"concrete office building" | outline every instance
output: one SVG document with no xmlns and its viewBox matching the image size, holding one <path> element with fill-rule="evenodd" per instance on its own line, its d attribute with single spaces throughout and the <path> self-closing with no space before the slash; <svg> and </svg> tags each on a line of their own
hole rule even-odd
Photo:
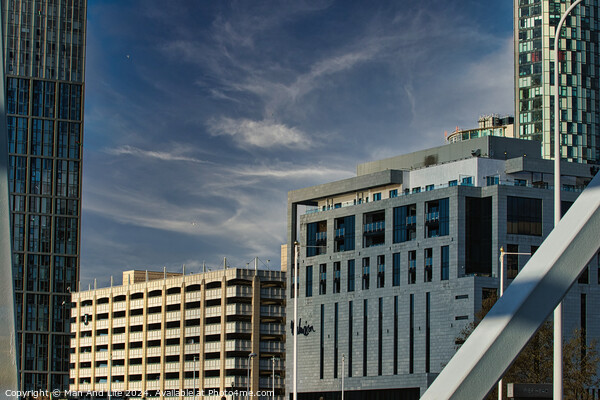
<svg viewBox="0 0 600 400">
<path fill-rule="evenodd" d="M 71 391 L 121 391 L 148 392 L 148 397 L 169 391 L 176 392 L 175 398 L 201 398 L 200 394 L 184 396 L 184 390 L 203 390 L 204 398 L 219 399 L 224 391 L 245 391 L 248 385 L 252 391 L 270 391 L 273 384 L 272 375 L 274 362 L 276 399 L 283 399 L 284 390 L 285 290 L 285 272 L 231 268 L 192 275 L 153 273 L 141 271 L 128 271 L 123 273 L 123 285 L 73 293 L 72 326 L 70 386 Z M 247 378 L 250 353 L 258 355 L 250 360 L 250 383 Z"/>
<path fill-rule="evenodd" d="M 21 387 L 25 390 L 67 389 L 69 372 L 69 291 L 76 289 L 79 268 L 81 192 L 81 172 L 85 63 L 86 17 L 86 0 L 70 0 L 66 1 L 2 0 L 2 27 L 6 81 L 6 107 L 9 142 L 9 178 L 12 225 L 13 267 L 17 332 L 18 360 Z"/>
<path fill-rule="evenodd" d="M 600 98 L 599 81 L 600 75 L 599 54 L 599 0 L 584 0 L 567 18 L 563 27 L 564 33 L 559 43 L 560 83 L 561 156 L 570 162 L 600 164 Z M 541 141 L 543 158 L 554 158 L 554 149 L 554 43 L 555 29 L 562 15 L 572 2 L 563 0 L 514 0 L 515 101 L 515 128 L 517 137 Z"/>
<path fill-rule="evenodd" d="M 342 374 L 347 398 L 417 399 L 456 352 L 456 340 L 464 326 L 473 320 L 485 297 L 497 293 L 499 281 L 499 248 L 512 252 L 533 253 L 553 227 L 553 161 L 541 159 L 539 142 L 489 136 L 358 165 L 356 177 L 288 192 L 288 205 L 288 319 L 293 321 L 293 242 L 299 241 L 298 319 L 301 327 L 308 326 L 298 337 L 298 399 L 340 398 Z M 591 312 L 600 307 L 599 264 L 595 256 L 588 269 L 565 299 L 564 327 L 566 332 L 584 326 L 588 338 L 600 337 L 600 321 Z M 564 207 L 568 207 L 591 178 L 590 166 L 564 162 L 562 180 Z M 506 261 L 509 283 L 526 263 L 529 256 L 509 256 Z M 292 336 L 288 334 L 286 392 L 291 393 L 293 367 Z"/>
</svg>

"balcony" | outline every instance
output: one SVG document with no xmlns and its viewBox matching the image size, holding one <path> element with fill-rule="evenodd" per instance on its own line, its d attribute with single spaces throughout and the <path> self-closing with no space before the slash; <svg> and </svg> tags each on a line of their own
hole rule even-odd
<svg viewBox="0 0 600 400">
<path fill-rule="evenodd" d="M 261 316 L 270 317 L 284 317 L 285 315 L 285 311 L 284 307 L 276 305 L 271 305 L 267 306 L 261 306 L 260 309 Z"/>
<path fill-rule="evenodd" d="M 178 362 L 170 362 L 165 364 L 165 372 L 178 372 L 180 369 L 180 363 Z"/>
<path fill-rule="evenodd" d="M 162 296 L 158 296 L 154 297 L 150 297 L 148 300 L 148 308 L 155 306 L 159 306 L 162 305 Z"/>
<path fill-rule="evenodd" d="M 385 221 L 376 221 L 378 222 L 367 223 L 369 224 L 364 224 L 364 232 L 365 234 L 370 233 L 377 233 L 385 230 Z"/>
<path fill-rule="evenodd" d="M 161 313 L 157 313 L 155 314 L 151 314 L 147 316 L 147 321 L 149 324 L 152 323 L 157 323 L 162 321 L 162 315 Z"/>
<path fill-rule="evenodd" d="M 260 333 L 264 335 L 281 335 L 285 334 L 285 328 L 283 325 L 279 324 L 261 324 L 260 327 Z"/>
<path fill-rule="evenodd" d="M 181 294 L 177 293 L 179 294 L 173 294 L 167 295 L 166 301 L 167 305 L 176 304 L 180 304 L 181 302 Z"/>
<path fill-rule="evenodd" d="M 134 325 L 138 325 L 143 324 L 143 315 L 137 315 L 139 316 L 134 316 L 130 318 L 130 326 Z"/>
<path fill-rule="evenodd" d="M 204 345 L 204 349 L 205 353 L 211 353 L 220 352 L 221 348 L 221 344 L 218 340 L 217 342 L 206 342 Z"/>
<path fill-rule="evenodd" d="M 161 364 L 147 364 L 146 367 L 146 373 L 160 373 L 161 371 Z"/>
<path fill-rule="evenodd" d="M 434 222 L 438 222 L 439 220 L 439 211 L 431 211 L 426 214 L 426 221 L 427 223 Z"/>
<path fill-rule="evenodd" d="M 107 313 L 109 312 L 109 304 L 99 304 L 101 305 L 97 305 L 96 310 L 96 314 Z"/>
<path fill-rule="evenodd" d="M 177 338 L 181 336 L 181 329 L 179 328 L 168 328 L 170 329 L 166 329 L 165 336 L 167 338 Z"/>
<path fill-rule="evenodd" d="M 220 305 L 218 306 L 209 307 L 205 308 L 205 318 L 220 316 L 221 316 L 221 307 Z M 231 306 L 228 306 L 228 311 L 229 311 L 229 307 Z M 228 313 L 229 316 L 229 312 Z"/>
<path fill-rule="evenodd" d="M 188 309 L 184 311 L 185 319 L 200 318 L 201 314 L 201 309 L 199 308 L 195 308 L 197 309 Z"/>
<path fill-rule="evenodd" d="M 205 335 L 213 335 L 220 334 L 221 332 L 221 324 L 208 324 L 210 325 L 205 325 L 205 329 L 204 331 Z"/>
<path fill-rule="evenodd" d="M 228 322 L 226 325 L 226 332 L 229 333 L 251 333 L 252 325 L 250 322 Z"/>
<path fill-rule="evenodd" d="M 273 366 L 273 362 L 271 358 L 265 359 L 266 358 L 261 358 L 259 363 L 260 367 L 258 368 L 263 371 L 267 370 L 268 371 L 272 371 Z M 281 371 L 285 369 L 284 361 L 282 359 L 276 358 L 275 361 L 275 370 L 277 371 Z"/>
<path fill-rule="evenodd" d="M 165 347 L 165 355 L 179 355 L 180 353 L 180 345 L 171 345 Z"/>
<path fill-rule="evenodd" d="M 143 308 L 144 304 L 144 300 L 142 299 L 136 299 L 130 301 L 130 310 L 139 309 Z"/>
<path fill-rule="evenodd" d="M 231 305 L 227 305 L 227 314 L 228 316 L 233 315 L 242 315 L 251 316 L 252 314 L 252 306 L 249 304 L 229 304 Z"/>
<path fill-rule="evenodd" d="M 181 312 L 179 311 L 171 311 L 166 313 L 166 321 L 176 321 L 181 319 Z"/>
<path fill-rule="evenodd" d="M 208 360 L 205 360 L 204 363 L 204 370 L 220 370 L 220 368 L 221 364 L 220 359 L 212 359 Z M 191 369 L 192 371 L 193 369 L 193 365 Z M 194 362 L 190 363 L 193 364 L 193 363 Z"/>
<path fill-rule="evenodd" d="M 227 297 L 252 297 L 252 293 L 253 289 L 251 286 L 233 286 L 227 288 Z"/>
<path fill-rule="evenodd" d="M 251 341 L 249 340 L 230 340 L 226 341 L 226 351 L 251 351 Z"/>
<path fill-rule="evenodd" d="M 220 386 L 220 377 L 212 377 L 208 378 L 204 378 L 204 388 L 219 388 Z"/>
<path fill-rule="evenodd" d="M 193 326 L 191 327 L 186 327 L 185 330 L 185 335 L 186 337 L 195 336 L 199 336 L 200 334 L 200 326 Z"/>
<path fill-rule="evenodd" d="M 139 341 L 143 341 L 144 339 L 144 333 L 142 332 L 135 332 L 129 334 L 129 340 L 130 342 Z"/>
<path fill-rule="evenodd" d="M 282 342 L 273 342 L 261 341 L 260 344 L 260 352 L 275 353 L 283 353 L 285 349 L 284 343 Z"/>
<path fill-rule="evenodd" d="M 149 347 L 151 348 L 147 348 L 146 353 L 147 357 L 153 357 L 160 356 L 162 351 L 162 348 L 160 347 Z M 132 358 L 131 355 L 130 358 Z"/>
<path fill-rule="evenodd" d="M 264 390 L 270 390 L 273 386 L 273 379 L 270 375 L 269 377 L 260 377 L 259 382 L 259 386 Z M 279 389 L 283 388 L 286 380 L 280 377 L 275 377 L 275 388 Z"/>
<path fill-rule="evenodd" d="M 206 296 L 205 300 L 208 300 L 219 299 L 222 297 L 221 294 L 221 288 L 214 288 L 216 289 L 212 289 L 206 290 Z"/>
<path fill-rule="evenodd" d="M 146 340 L 150 341 L 151 340 L 160 340 L 162 337 L 162 330 L 153 330 L 151 331 L 147 331 L 147 336 Z"/>
<path fill-rule="evenodd" d="M 285 299 L 285 290 L 282 288 L 262 288 L 261 291 L 261 298 L 266 299 L 275 299 L 280 300 Z"/>
</svg>

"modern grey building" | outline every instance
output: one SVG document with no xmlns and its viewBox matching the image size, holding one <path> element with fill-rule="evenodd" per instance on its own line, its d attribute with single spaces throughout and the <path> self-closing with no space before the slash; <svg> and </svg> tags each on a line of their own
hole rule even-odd
<svg viewBox="0 0 600 400">
<path fill-rule="evenodd" d="M 13 270 L 16 306 L 17 340 L 21 388 L 27 390 L 68 389 L 70 332 L 69 322 L 70 290 L 76 291 L 79 267 L 81 192 L 81 169 L 83 121 L 86 20 L 86 0 L 2 0 L 2 27 L 6 80 L 6 107 L 9 142 L 9 182 L 12 226 Z"/>
<path fill-rule="evenodd" d="M 533 253 L 553 227 L 552 161 L 541 159 L 539 142 L 490 136 L 358 165 L 356 177 L 288 192 L 288 319 L 293 320 L 294 273 L 293 242 L 299 241 L 298 320 L 303 334 L 298 336 L 298 399 L 340 398 L 342 374 L 347 398 L 417 399 L 456 352 L 456 339 L 481 307 L 482 299 L 497 293 L 499 281 L 499 252 L 501 245 L 509 252 Z M 583 326 L 588 338 L 600 337 L 600 323 L 590 312 L 600 306 L 599 265 L 597 255 L 565 300 L 564 324 L 566 333 Z M 569 206 L 592 177 L 590 166 L 564 162 L 562 183 L 564 208 Z M 287 358 L 286 391 L 291 393 L 294 362 L 292 334 L 286 337 Z M 506 260 L 509 283 L 530 257 L 512 255 Z"/>
<path fill-rule="evenodd" d="M 570 162 L 600 164 L 600 99 L 599 80 L 600 76 L 599 51 L 599 0 L 584 0 L 566 19 L 559 45 L 560 83 L 561 156 Z M 573 1 L 562 0 L 514 0 L 515 101 L 515 128 L 517 137 L 541 141 L 543 158 L 553 158 L 554 115 L 554 43 L 555 29 L 562 15 Z"/>
</svg>

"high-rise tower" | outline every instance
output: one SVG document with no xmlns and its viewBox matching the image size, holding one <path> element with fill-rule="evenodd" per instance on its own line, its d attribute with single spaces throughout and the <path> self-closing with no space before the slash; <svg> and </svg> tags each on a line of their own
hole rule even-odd
<svg viewBox="0 0 600 400">
<path fill-rule="evenodd" d="M 600 163 L 600 96 L 599 85 L 600 65 L 598 0 L 584 0 L 566 19 L 559 48 L 560 83 L 561 156 L 569 161 L 583 163 Z M 514 0 L 515 80 L 515 121 L 517 137 L 541 141 L 543 158 L 553 158 L 554 112 L 553 88 L 554 84 L 554 42 L 555 28 L 571 2 L 563 0 Z"/>
<path fill-rule="evenodd" d="M 9 181 L 17 337 L 19 356 L 20 384 L 23 389 L 68 389 L 69 380 L 70 314 L 70 290 L 76 291 L 79 273 L 81 173 L 86 25 L 86 0 L 2 0 L 2 30 L 4 37 L 4 53 L 6 80 L 6 106 L 9 143 Z"/>
</svg>

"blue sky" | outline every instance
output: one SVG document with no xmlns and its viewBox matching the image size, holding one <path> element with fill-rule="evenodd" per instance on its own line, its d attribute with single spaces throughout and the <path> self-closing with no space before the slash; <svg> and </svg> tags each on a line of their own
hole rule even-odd
<svg viewBox="0 0 600 400">
<path fill-rule="evenodd" d="M 88 9 L 81 255 L 81 281 L 84 286 L 96 277 L 100 286 L 108 283 L 110 274 L 118 280 L 125 269 L 175 270 L 200 271 L 203 260 L 212 268 L 220 266 L 225 255 L 231 266 L 243 267 L 255 257 L 278 269 L 280 245 L 285 242 L 287 191 L 354 176 L 356 164 L 443 144 L 445 130 L 474 127 L 480 114 L 513 114 L 512 2 L 502 1 L 281 1 L 123 1 L 89 0 Z"/>
</svg>

